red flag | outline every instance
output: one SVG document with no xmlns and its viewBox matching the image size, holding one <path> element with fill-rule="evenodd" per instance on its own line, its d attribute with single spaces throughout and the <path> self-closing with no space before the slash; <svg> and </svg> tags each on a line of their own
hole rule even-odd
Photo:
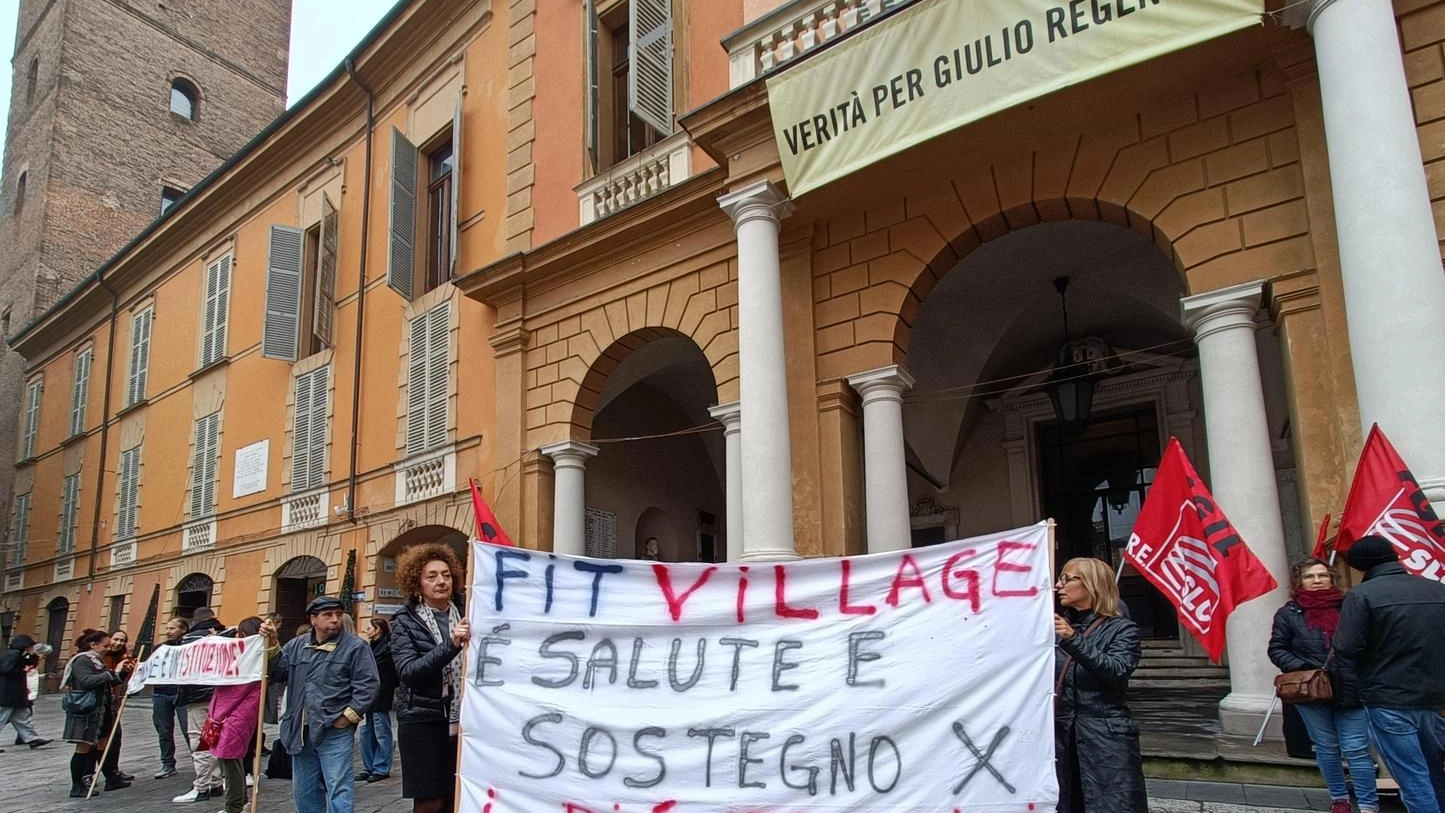
<svg viewBox="0 0 1445 813">
<path fill-rule="evenodd" d="M 1238 605 L 1276 589 L 1277 581 L 1243 541 L 1217 505 L 1175 438 L 1171 438 L 1125 551 L 1126 559 L 1173 603 L 1183 624 L 1198 640 L 1216 663 L 1224 652 L 1227 617 Z"/>
<path fill-rule="evenodd" d="M 1433 510 L 1416 480 L 1377 424 L 1372 426 L 1363 449 L 1342 516 L 1336 542 L 1336 552 L 1344 552 L 1361 536 L 1372 534 L 1383 536 L 1392 542 L 1406 571 L 1445 582 L 1445 528 Z"/>
<path fill-rule="evenodd" d="M 1327 513 L 1323 519 L 1317 536 L 1317 540 L 1312 553 L 1313 557 L 1319 559 L 1325 559 L 1328 552 L 1329 544 L 1328 530 L 1330 525 L 1331 514 Z"/>
<path fill-rule="evenodd" d="M 515 544 L 503 529 L 484 499 L 474 478 L 469 478 L 470 494 L 476 522 L 476 529 L 475 536 L 482 541 L 515 548 Z"/>
</svg>

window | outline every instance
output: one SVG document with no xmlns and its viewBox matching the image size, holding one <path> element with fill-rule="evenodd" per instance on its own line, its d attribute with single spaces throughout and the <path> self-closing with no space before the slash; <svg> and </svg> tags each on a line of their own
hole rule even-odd
<svg viewBox="0 0 1445 813">
<path fill-rule="evenodd" d="M 323 195 L 321 220 L 305 231 L 291 227 L 275 225 L 271 226 L 262 350 L 263 357 L 292 360 L 311 355 L 331 345 L 337 245 L 338 212 L 327 197 Z"/>
<path fill-rule="evenodd" d="M 407 299 L 416 298 L 454 278 L 457 260 L 461 129 L 460 94 L 451 130 L 419 149 L 398 130 L 393 129 L 392 197 L 388 262 L 388 283 Z"/>
<path fill-rule="evenodd" d="M 170 111 L 174 114 L 188 120 L 193 121 L 197 119 L 197 104 L 199 93 L 195 85 L 184 79 L 178 79 L 172 81 L 170 95 Z"/>
<path fill-rule="evenodd" d="M 195 423 L 189 506 L 189 518 L 194 520 L 213 515 L 215 510 L 216 487 L 219 451 L 219 411 L 199 419 Z"/>
<path fill-rule="evenodd" d="M 150 345 L 154 312 L 153 307 L 147 307 L 133 315 L 131 327 L 131 342 L 130 363 L 125 403 L 127 407 L 137 404 L 146 397 Z"/>
<path fill-rule="evenodd" d="M 20 567 L 24 562 L 28 536 L 31 502 L 31 494 L 27 492 L 16 496 L 14 505 L 9 562 L 10 567 Z"/>
<path fill-rule="evenodd" d="M 161 198 L 161 206 L 160 211 L 162 215 L 169 211 L 180 199 L 185 193 L 183 190 L 168 186 L 163 186 Z"/>
<path fill-rule="evenodd" d="M 408 366 L 408 396 L 406 426 L 406 451 L 409 456 L 445 445 L 447 434 L 447 417 L 449 373 L 450 303 L 445 302 L 412 318 L 409 329 L 410 343 Z"/>
<path fill-rule="evenodd" d="M 25 99 L 27 105 L 31 104 L 34 100 L 38 79 L 39 62 L 38 57 L 33 57 L 29 65 L 26 84 L 26 95 Z"/>
<path fill-rule="evenodd" d="M 633 0 L 605 6 L 589 24 L 590 76 L 588 140 L 598 170 L 604 169 L 655 144 L 673 131 L 674 102 L 673 79 L 674 46 L 671 0 Z"/>
<path fill-rule="evenodd" d="M 139 481 L 141 460 L 141 446 L 121 451 L 118 479 L 118 487 L 116 518 L 114 537 L 117 542 L 134 538 L 138 529 L 137 514 Z"/>
<path fill-rule="evenodd" d="M 18 217 L 23 211 L 25 201 L 28 182 L 28 172 L 22 171 L 19 175 L 16 184 L 15 194 L 16 196 L 13 212 Z"/>
<path fill-rule="evenodd" d="M 204 301 L 199 367 L 204 368 L 220 360 L 225 355 L 232 256 L 228 253 L 206 267 L 204 287 L 205 303 Z"/>
<path fill-rule="evenodd" d="M 41 396 L 43 391 L 43 380 L 38 379 L 27 385 L 26 408 L 20 458 L 24 460 L 35 456 L 40 414 Z"/>
<path fill-rule="evenodd" d="M 108 626 L 110 630 L 118 630 L 122 624 L 126 595 L 117 595 L 108 597 Z"/>
<path fill-rule="evenodd" d="M 91 371 L 93 356 L 93 348 L 88 347 L 77 354 L 75 360 L 70 421 L 69 436 L 77 436 L 83 432 L 85 427 L 85 418 L 88 396 L 88 387 Z"/>
<path fill-rule="evenodd" d="M 322 367 L 296 378 L 294 392 L 294 416 L 290 487 L 293 494 L 321 487 L 325 484 L 327 411 L 329 388 L 329 367 Z"/>
<path fill-rule="evenodd" d="M 63 484 L 56 554 L 60 556 L 73 553 L 79 505 L 80 473 L 65 476 Z"/>
</svg>

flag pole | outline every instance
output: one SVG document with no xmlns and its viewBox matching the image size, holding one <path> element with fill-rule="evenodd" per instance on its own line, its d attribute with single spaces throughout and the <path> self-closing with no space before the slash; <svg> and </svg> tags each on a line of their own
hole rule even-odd
<svg viewBox="0 0 1445 813">
<path fill-rule="evenodd" d="M 119 728 L 124 709 L 130 694 L 126 692 L 122 696 L 119 706 L 116 711 L 114 722 L 106 740 L 106 744 L 96 764 L 96 768 L 91 777 L 91 781 L 85 798 L 89 799 L 93 795 L 97 783 L 101 775 L 101 770 L 113 744 L 116 732 Z M 140 648 L 143 652 L 144 644 Z M 109 687 L 105 691 L 112 691 Z"/>
<path fill-rule="evenodd" d="M 1278 695 L 1271 698 L 1271 702 L 1265 714 L 1257 734 L 1252 743 L 1252 747 L 1256 747 L 1260 745 L 1264 737 L 1265 732 L 1271 717 L 1279 703 Z"/>
<path fill-rule="evenodd" d="M 467 679 L 468 654 L 470 647 L 470 639 L 459 654 L 462 659 L 460 682 L 461 686 L 460 693 L 455 700 L 461 710 L 458 716 L 457 751 L 454 763 L 454 787 L 453 800 L 460 803 L 462 778 L 461 765 L 465 749 L 462 722 L 464 715 L 464 698 L 466 693 Z M 477 540 L 469 540 L 468 545 L 469 554 L 475 554 L 473 548 Z M 468 605 L 473 591 L 468 590 Z M 470 606 L 465 606 L 462 611 L 470 611 Z M 461 618 L 467 619 L 469 615 L 465 612 Z M 475 487 L 474 481 L 469 478 L 469 483 Z"/>
<path fill-rule="evenodd" d="M 1056 560 L 1056 520 L 1050 516 L 1047 520 L 1047 531 L 1049 550 L 1050 578 L 1053 578 L 1056 574 L 1057 563 Z"/>
<path fill-rule="evenodd" d="M 259 792 L 261 784 L 261 765 L 264 731 L 264 717 L 266 709 L 266 695 L 269 677 L 269 658 L 265 652 L 266 642 L 263 636 L 261 645 L 263 649 L 261 686 L 260 687 L 260 701 L 258 705 L 256 734 L 255 735 L 251 808 L 252 813 L 259 813 Z"/>
</svg>

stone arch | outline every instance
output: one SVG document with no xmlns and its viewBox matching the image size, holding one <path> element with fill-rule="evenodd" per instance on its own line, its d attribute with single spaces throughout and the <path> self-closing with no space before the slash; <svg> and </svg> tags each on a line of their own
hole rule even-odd
<svg viewBox="0 0 1445 813">
<path fill-rule="evenodd" d="M 591 437 L 594 418 L 599 405 L 599 400 L 609 378 L 629 355 L 648 343 L 662 338 L 684 338 L 696 345 L 708 359 L 715 389 L 718 377 L 717 360 L 707 354 L 707 349 L 694 337 L 672 328 L 646 327 L 629 332 L 612 342 L 589 361 L 587 371 L 578 387 L 576 395 L 573 400 L 570 423 L 576 433 L 574 437 L 584 440 Z M 736 349 L 735 330 L 731 344 L 735 355 Z"/>
<path fill-rule="evenodd" d="M 1043 222 L 1073 219 L 1103 221 L 1131 229 L 1160 246 L 1191 294 L 1258 277 L 1264 268 L 1272 276 L 1315 267 L 1293 111 L 1285 89 L 1272 87 L 1249 99 L 1218 99 L 1197 92 L 1164 120 L 1137 114 L 1107 129 L 1061 138 L 1030 152 L 967 167 L 912 193 L 876 203 L 861 217 L 830 225 L 828 245 L 815 254 L 815 309 L 821 378 L 833 378 L 906 360 L 913 321 L 923 300 L 943 276 L 973 249 L 1006 233 Z"/>
<path fill-rule="evenodd" d="M 396 534 L 383 544 L 378 544 L 373 555 L 375 566 L 371 567 L 374 591 L 371 615 L 389 616 L 409 598 L 402 592 L 396 577 L 396 560 L 403 551 L 417 544 L 436 541 L 450 546 L 462 562 L 463 573 L 454 574 L 454 591 L 463 592 L 467 584 L 466 572 L 469 562 L 469 535 L 463 530 L 461 521 L 451 524 L 408 524 L 404 521 L 398 528 Z"/>
</svg>

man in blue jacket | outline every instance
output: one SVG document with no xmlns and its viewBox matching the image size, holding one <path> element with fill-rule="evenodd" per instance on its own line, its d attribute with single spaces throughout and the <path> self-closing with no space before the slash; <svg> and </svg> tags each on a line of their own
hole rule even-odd
<svg viewBox="0 0 1445 813">
<path fill-rule="evenodd" d="M 312 632 L 289 640 L 284 647 L 277 647 L 275 626 L 265 621 L 260 630 L 269 642 L 271 680 L 286 684 L 286 701 L 281 718 L 279 741 L 292 756 L 293 796 L 298 813 L 349 813 L 353 812 L 355 729 L 377 698 L 380 686 L 378 670 L 369 644 L 343 627 L 343 607 L 339 599 L 322 595 L 306 608 Z"/>
<path fill-rule="evenodd" d="M 1364 572 L 1364 581 L 1346 594 L 1333 644 L 1337 655 L 1355 661 L 1360 682 L 1360 694 L 1377 747 L 1400 788 L 1401 797 L 1411 813 L 1439 813 L 1445 805 L 1445 772 L 1441 768 L 1445 721 L 1440 716 L 1445 707 L 1445 681 L 1440 678 L 1445 658 L 1445 584 L 1405 572 L 1392 543 L 1383 536 L 1367 535 L 1354 542 L 1346 554 L 1351 567 Z"/>
</svg>

